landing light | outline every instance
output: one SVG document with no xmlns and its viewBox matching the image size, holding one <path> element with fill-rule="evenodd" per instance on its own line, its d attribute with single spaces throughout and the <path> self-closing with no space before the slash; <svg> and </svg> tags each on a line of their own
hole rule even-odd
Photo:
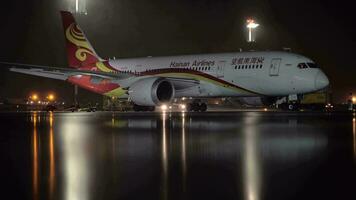
<svg viewBox="0 0 356 200">
<path fill-rule="evenodd" d="M 162 111 L 166 111 L 168 107 L 166 106 L 168 105 L 162 104 L 164 105 L 160 105 L 162 106 L 160 107 Z"/>
</svg>

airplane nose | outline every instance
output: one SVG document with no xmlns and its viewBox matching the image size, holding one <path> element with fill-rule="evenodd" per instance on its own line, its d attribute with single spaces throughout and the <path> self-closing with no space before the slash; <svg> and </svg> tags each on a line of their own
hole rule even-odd
<svg viewBox="0 0 356 200">
<path fill-rule="evenodd" d="M 315 78 L 315 88 L 318 90 L 322 89 L 328 86 L 329 85 L 329 81 L 326 75 L 321 71 L 319 72 L 318 73 Z"/>
</svg>

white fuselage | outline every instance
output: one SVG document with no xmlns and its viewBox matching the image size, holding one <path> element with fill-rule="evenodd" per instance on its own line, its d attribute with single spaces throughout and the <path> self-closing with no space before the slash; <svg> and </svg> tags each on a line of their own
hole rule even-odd
<svg viewBox="0 0 356 200">
<path fill-rule="evenodd" d="M 308 93 L 325 88 L 329 83 L 328 79 L 321 69 L 316 67 L 315 63 L 308 58 L 297 54 L 285 52 L 239 52 L 235 53 L 206 54 L 163 57 L 152 57 L 128 59 L 110 60 L 109 62 L 112 67 L 119 71 L 140 74 L 148 73 L 161 76 L 181 78 L 192 78 L 197 79 L 201 82 L 198 86 L 176 92 L 176 97 L 188 96 L 195 97 L 212 97 L 235 96 L 282 96 L 292 94 L 299 94 Z M 308 67 L 308 63 L 313 63 L 313 67 Z M 303 68 L 299 66 L 307 66 Z"/>
</svg>

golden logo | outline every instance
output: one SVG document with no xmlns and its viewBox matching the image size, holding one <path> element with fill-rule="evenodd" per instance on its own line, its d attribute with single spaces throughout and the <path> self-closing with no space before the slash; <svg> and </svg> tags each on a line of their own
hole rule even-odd
<svg viewBox="0 0 356 200">
<path fill-rule="evenodd" d="M 77 50 L 75 54 L 75 56 L 78 60 L 82 62 L 86 60 L 88 54 L 93 56 L 95 57 L 94 53 L 92 52 L 90 44 L 87 41 L 83 33 L 80 29 L 79 27 L 78 27 L 73 23 L 67 28 L 66 33 L 66 37 L 72 44 L 76 45 L 78 49 Z"/>
</svg>

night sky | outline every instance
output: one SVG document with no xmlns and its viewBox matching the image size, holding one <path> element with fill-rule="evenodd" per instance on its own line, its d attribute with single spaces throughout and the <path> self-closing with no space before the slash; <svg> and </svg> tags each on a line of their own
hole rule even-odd
<svg viewBox="0 0 356 200">
<path fill-rule="evenodd" d="M 350 91 L 356 93 L 356 38 L 355 13 L 352 1 L 342 0 L 337 1 L 279 0 L 248 0 L 243 1 L 223 0 L 156 0 L 152 1 L 130 0 L 87 0 L 88 15 L 77 16 L 77 20 L 99 55 L 104 58 L 119 58 L 149 56 L 165 56 L 183 54 L 208 53 L 237 51 L 241 48 L 247 51 L 245 21 L 249 16 L 255 18 L 261 25 L 258 30 L 256 50 L 280 50 L 284 47 L 291 48 L 293 52 L 299 53 L 311 58 L 319 63 L 330 79 L 334 99 L 338 102 L 345 101 Z M 65 10 L 74 5 L 74 0 L 13 0 L 1 3 L 0 11 L 1 18 L 0 45 L 0 61 L 16 62 L 61 67 L 66 67 L 65 44 L 59 10 Z M 1 70 L 0 79 L 0 97 L 26 97 L 33 91 L 46 92 L 53 91 L 66 101 L 72 101 L 73 86 L 65 82 L 11 73 Z M 81 98 L 83 102 L 93 99 L 100 102 L 101 96 L 80 90 Z"/>
</svg>

